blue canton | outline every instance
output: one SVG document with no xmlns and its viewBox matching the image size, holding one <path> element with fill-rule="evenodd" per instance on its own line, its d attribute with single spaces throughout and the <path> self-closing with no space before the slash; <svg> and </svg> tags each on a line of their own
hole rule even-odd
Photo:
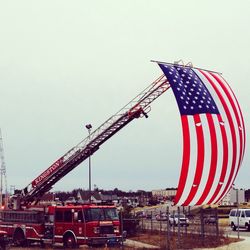
<svg viewBox="0 0 250 250">
<path fill-rule="evenodd" d="M 191 68 L 178 65 L 159 64 L 159 65 L 167 78 L 175 95 L 179 108 L 181 115 L 190 115 L 206 113 L 219 114 L 218 109 L 210 93 L 204 84 L 201 80 Z"/>
</svg>

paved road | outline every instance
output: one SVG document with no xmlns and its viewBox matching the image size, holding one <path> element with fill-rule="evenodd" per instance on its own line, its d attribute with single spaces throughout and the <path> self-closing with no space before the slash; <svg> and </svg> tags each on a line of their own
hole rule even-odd
<svg viewBox="0 0 250 250">
<path fill-rule="evenodd" d="M 226 228 L 225 232 L 230 236 L 238 237 L 238 233 L 237 229 L 236 231 L 234 231 L 229 227 L 227 228 Z M 239 229 L 239 236 L 242 237 L 240 236 L 245 237 L 250 237 L 250 231 L 248 231 L 245 229 Z"/>
</svg>

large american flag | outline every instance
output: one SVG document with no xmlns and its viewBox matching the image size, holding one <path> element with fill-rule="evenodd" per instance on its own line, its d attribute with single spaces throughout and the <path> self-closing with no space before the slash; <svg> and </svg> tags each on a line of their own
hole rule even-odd
<svg viewBox="0 0 250 250">
<path fill-rule="evenodd" d="M 233 92 L 227 82 L 222 78 L 221 74 L 205 70 L 185 66 L 163 63 L 158 63 L 169 82 L 176 98 L 181 116 L 183 139 L 183 157 L 177 192 L 174 203 L 182 206 L 194 205 L 211 204 L 218 203 L 227 193 L 233 185 L 243 159 L 245 147 L 245 130 L 243 118 L 238 102 Z"/>
</svg>

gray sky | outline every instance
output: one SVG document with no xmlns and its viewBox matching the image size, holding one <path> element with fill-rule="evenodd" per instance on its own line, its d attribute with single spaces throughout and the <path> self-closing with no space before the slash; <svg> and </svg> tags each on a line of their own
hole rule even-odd
<svg viewBox="0 0 250 250">
<path fill-rule="evenodd" d="M 91 122 L 95 129 L 139 93 L 161 74 L 159 67 L 150 61 L 151 59 L 172 62 L 181 59 L 186 63 L 191 61 L 195 66 L 214 70 L 221 72 L 233 89 L 240 103 L 245 119 L 246 130 L 249 131 L 249 102 L 250 22 L 250 0 L 170 1 L 166 0 L 146 1 L 140 0 L 116 1 L 70 1 L 60 0 L 24 1 L 0 1 L 0 124 L 4 140 L 5 157 L 7 169 L 8 185 L 15 185 L 17 189 L 24 187 L 67 151 L 87 136 L 86 124 Z M 172 92 L 168 91 L 153 103 L 149 119 L 138 119 L 123 129 L 102 146 L 92 158 L 92 184 L 96 184 L 99 188 L 112 189 L 116 187 L 123 190 L 152 189 L 177 186 L 182 155 L 182 138 L 179 112 Z M 70 190 L 74 188 L 88 188 L 88 161 L 79 166 L 55 185 L 54 190 Z M 236 186 L 250 189 L 249 178 L 249 164 L 248 141 L 243 164 L 236 180 Z"/>
</svg>

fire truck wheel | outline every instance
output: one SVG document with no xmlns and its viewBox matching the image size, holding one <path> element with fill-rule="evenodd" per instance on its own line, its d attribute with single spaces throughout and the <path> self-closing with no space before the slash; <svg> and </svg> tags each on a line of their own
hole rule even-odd
<svg viewBox="0 0 250 250">
<path fill-rule="evenodd" d="M 13 241 L 16 246 L 26 246 L 26 241 L 23 230 L 19 228 L 20 229 L 16 229 L 16 230 L 13 237 Z"/>
<path fill-rule="evenodd" d="M 75 242 L 75 237 L 70 233 L 71 234 L 66 234 L 64 237 L 64 246 L 65 248 L 69 248 L 73 249 L 77 247 L 76 240 Z"/>
</svg>

